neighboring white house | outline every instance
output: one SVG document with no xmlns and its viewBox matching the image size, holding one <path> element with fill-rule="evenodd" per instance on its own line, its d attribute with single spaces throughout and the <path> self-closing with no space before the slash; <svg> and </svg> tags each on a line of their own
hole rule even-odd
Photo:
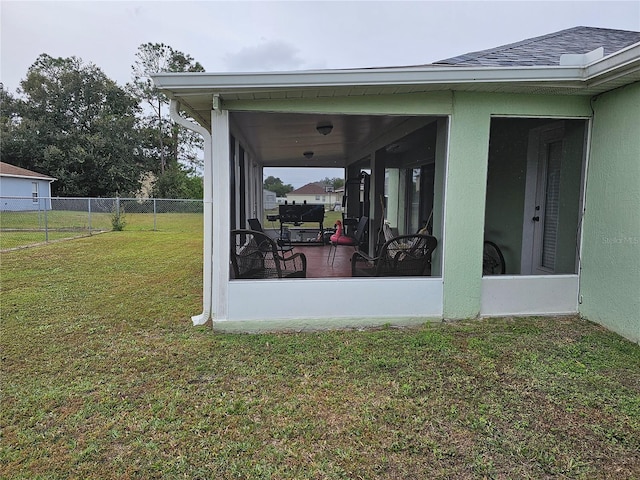
<svg viewBox="0 0 640 480">
<path fill-rule="evenodd" d="M 51 183 L 56 180 L 55 178 L 6 163 L 0 161 L 0 195 L 1 199 L 0 210 L 5 211 L 22 211 L 51 209 Z"/>
<path fill-rule="evenodd" d="M 267 210 L 275 209 L 277 205 L 276 198 L 277 197 L 276 193 L 268 190 L 263 190 L 263 197 L 264 209 Z"/>
<path fill-rule="evenodd" d="M 286 200 L 291 203 L 323 204 L 328 208 L 333 209 L 336 204 L 340 204 L 342 200 L 343 192 L 337 192 L 333 190 L 333 187 L 327 186 L 322 183 L 316 182 L 318 183 L 310 183 L 290 192 L 286 196 Z"/>
</svg>

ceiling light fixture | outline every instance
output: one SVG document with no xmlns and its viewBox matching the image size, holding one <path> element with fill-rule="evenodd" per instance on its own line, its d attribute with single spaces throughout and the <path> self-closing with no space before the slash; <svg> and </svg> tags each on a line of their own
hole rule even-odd
<svg viewBox="0 0 640 480">
<path fill-rule="evenodd" d="M 385 151 L 388 153 L 393 154 L 402 152 L 406 149 L 403 143 L 397 142 L 398 143 L 393 143 L 389 144 L 385 147 Z"/>
<path fill-rule="evenodd" d="M 316 130 L 321 134 L 325 136 L 331 133 L 333 128 L 333 125 L 329 122 L 322 122 L 317 125 Z"/>
<path fill-rule="evenodd" d="M 303 154 L 304 157 L 308 159 L 311 159 L 313 157 L 314 153 L 313 151 L 305 151 Z"/>
</svg>

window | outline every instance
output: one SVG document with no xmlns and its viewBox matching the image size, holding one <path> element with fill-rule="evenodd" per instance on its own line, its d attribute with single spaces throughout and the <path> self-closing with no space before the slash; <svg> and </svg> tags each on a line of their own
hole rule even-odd
<svg viewBox="0 0 640 480">
<path fill-rule="evenodd" d="M 33 203 L 37 203 L 38 201 L 38 182 L 32 182 L 32 199 Z"/>
<path fill-rule="evenodd" d="M 318 195 L 316 195 L 315 198 L 316 201 L 320 201 L 320 196 Z"/>
<path fill-rule="evenodd" d="M 408 234 L 415 233 L 430 221 L 434 204 L 434 180 L 435 164 L 431 164 L 413 168 L 385 168 L 385 179 L 386 219 L 392 228 L 396 228 L 399 234 Z"/>
</svg>

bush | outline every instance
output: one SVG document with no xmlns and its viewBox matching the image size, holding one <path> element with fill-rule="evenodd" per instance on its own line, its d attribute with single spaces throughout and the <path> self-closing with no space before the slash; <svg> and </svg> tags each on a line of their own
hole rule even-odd
<svg viewBox="0 0 640 480">
<path fill-rule="evenodd" d="M 126 225 L 126 222 L 124 206 L 120 205 L 118 201 L 115 203 L 111 218 L 112 230 L 115 231 L 122 231 Z"/>
</svg>

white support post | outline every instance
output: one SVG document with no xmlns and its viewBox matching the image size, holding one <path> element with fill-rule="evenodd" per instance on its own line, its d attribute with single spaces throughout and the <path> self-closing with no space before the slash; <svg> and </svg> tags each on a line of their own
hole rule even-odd
<svg viewBox="0 0 640 480">
<path fill-rule="evenodd" d="M 433 206 L 432 231 L 432 235 L 436 237 L 438 241 L 438 246 L 432 258 L 432 276 L 438 276 L 442 275 L 442 262 L 445 243 L 444 220 L 443 221 L 444 209 L 445 183 L 448 152 L 448 144 L 450 120 L 447 118 L 440 118 L 437 122 L 437 130 L 435 156 L 434 201 Z"/>
<path fill-rule="evenodd" d="M 212 282 L 211 286 L 212 306 L 212 313 L 214 322 L 228 320 L 229 265 L 230 257 L 230 207 L 231 195 L 229 183 L 230 173 L 229 158 L 230 154 L 229 141 L 230 136 L 228 111 L 221 109 L 219 98 L 214 97 L 213 108 L 211 114 L 212 136 L 213 215 L 212 227 L 213 231 L 211 248 L 212 256 Z"/>
<path fill-rule="evenodd" d="M 253 213 L 254 208 L 253 207 L 254 203 L 255 191 L 254 186 L 252 180 L 252 176 L 250 155 L 249 151 L 245 150 L 244 157 L 245 196 L 246 200 L 245 205 L 245 218 L 254 218 Z"/>
<path fill-rule="evenodd" d="M 378 228 L 381 224 L 381 217 L 383 213 L 379 200 L 379 195 L 385 193 L 380 191 L 380 185 L 384 190 L 384 168 L 381 168 L 381 161 L 376 155 L 374 150 L 370 155 L 370 169 L 371 173 L 370 180 L 369 200 L 370 206 L 368 214 L 369 218 L 369 232 L 368 236 L 369 240 L 368 251 L 374 257 L 376 253 Z"/>
<path fill-rule="evenodd" d="M 234 154 L 233 163 L 235 183 L 235 191 L 231 193 L 236 206 L 234 223 L 237 227 L 235 228 L 244 228 L 247 226 L 241 224 L 240 220 L 242 217 L 242 213 L 239 208 L 241 204 L 240 199 L 241 192 L 240 186 L 242 182 L 241 176 L 240 159 L 240 149 L 241 145 L 237 138 L 235 138 L 234 144 Z"/>
<path fill-rule="evenodd" d="M 263 192 L 264 172 L 264 168 L 256 164 L 254 168 L 254 175 L 253 182 L 255 182 L 256 188 L 256 216 L 257 216 L 264 211 L 264 202 L 263 204 L 264 197 Z"/>
</svg>

